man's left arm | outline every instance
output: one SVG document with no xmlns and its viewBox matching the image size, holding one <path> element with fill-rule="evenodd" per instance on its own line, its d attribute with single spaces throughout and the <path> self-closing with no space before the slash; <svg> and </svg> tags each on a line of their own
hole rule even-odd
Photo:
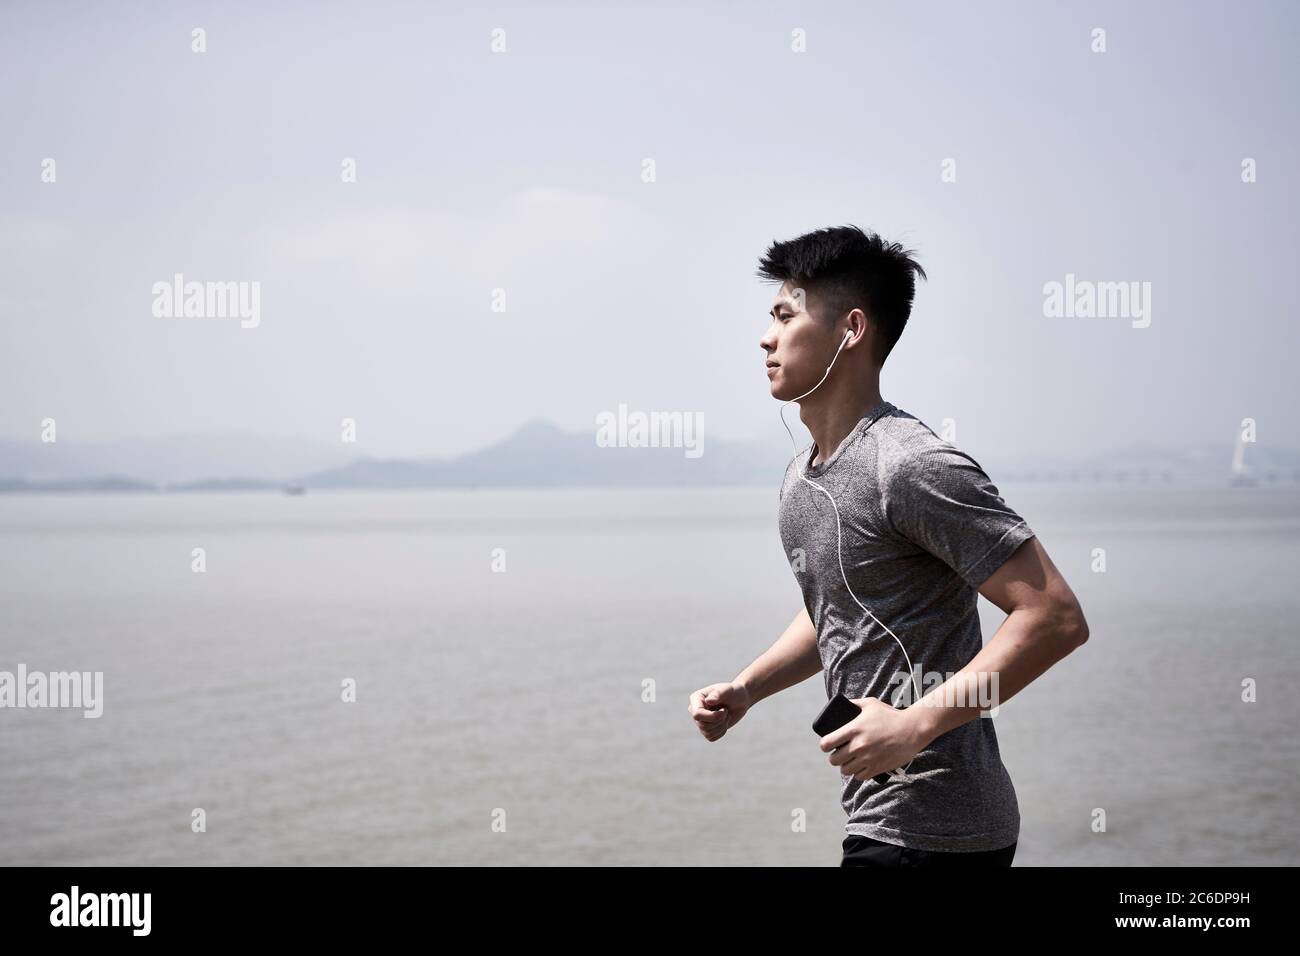
<svg viewBox="0 0 1300 956">
<path fill-rule="evenodd" d="M 901 461 L 889 475 L 881 500 L 882 514 L 894 532 L 940 560 L 1008 615 L 992 637 L 961 670 L 901 711 L 872 696 L 855 701 L 863 712 L 847 725 L 822 738 L 821 746 L 841 772 L 863 779 L 906 764 L 936 738 L 1006 701 L 1088 639 L 1088 627 L 1077 599 L 1031 528 L 1002 498 L 988 476 L 972 457 L 947 444 L 931 447 Z"/>
<path fill-rule="evenodd" d="M 936 738 L 1009 699 L 1088 639 L 1089 629 L 1078 600 L 1036 536 L 1026 540 L 977 590 L 1008 615 L 979 653 L 957 673 L 900 713 L 909 719 L 919 751 Z"/>
</svg>

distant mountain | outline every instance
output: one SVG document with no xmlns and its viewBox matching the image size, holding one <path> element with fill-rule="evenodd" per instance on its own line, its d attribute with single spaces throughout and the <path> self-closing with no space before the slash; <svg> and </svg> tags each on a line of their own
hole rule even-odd
<svg viewBox="0 0 1300 956">
<path fill-rule="evenodd" d="M 99 478 L 69 479 L 35 482 L 24 479 L 0 478 L 0 493 L 49 492 L 82 493 L 87 492 L 153 492 L 158 490 L 156 485 L 118 476 L 104 476 Z"/>
<path fill-rule="evenodd" d="M 1191 483 L 1209 485 L 1227 485 L 1231 479 L 1233 444 L 1226 441 L 1223 445 L 1203 445 L 1179 449 L 1166 449 L 1143 445 L 1134 445 L 1108 452 L 1071 458 L 1045 457 L 996 463 L 989 462 L 987 468 L 996 480 L 1031 482 L 1125 483 L 1140 484 Z M 1300 482 L 1300 451 L 1255 443 L 1246 446 L 1244 457 L 1248 473 L 1261 484 Z"/>
<path fill-rule="evenodd" d="M 103 442 L 81 442 L 63 438 L 50 444 L 0 439 L 0 478 L 40 485 L 97 476 L 122 475 L 147 484 L 175 485 L 224 479 L 277 483 L 299 474 L 335 467 L 348 461 L 353 455 L 345 450 L 294 438 L 281 438 L 245 433 L 218 433 L 206 435 L 122 440 Z"/>
<path fill-rule="evenodd" d="M 701 457 L 687 459 L 684 448 L 601 447 L 596 444 L 596 430 L 569 433 L 544 420 L 534 418 L 501 441 L 480 450 L 449 459 L 359 459 L 346 466 L 305 475 L 297 482 L 309 488 L 543 487 L 616 487 L 712 485 L 769 485 L 778 480 L 794 451 L 775 444 L 732 442 L 706 436 Z"/>
<path fill-rule="evenodd" d="M 197 481 L 166 485 L 158 489 L 170 492 L 216 492 L 280 490 L 286 486 L 282 483 L 265 481 L 257 479 L 233 478 L 205 479 Z"/>
<path fill-rule="evenodd" d="M 607 487 L 721 485 L 775 486 L 795 449 L 783 442 L 730 442 L 708 437 L 701 458 L 687 459 L 680 448 L 602 448 L 595 444 L 595 432 L 566 432 L 539 418 L 526 424 L 502 441 L 481 450 L 451 459 L 360 459 L 343 467 L 307 475 L 297 480 L 308 488 L 546 487 L 575 486 Z M 1045 457 L 1014 459 L 975 455 L 996 482 L 1104 483 L 1228 485 L 1233 448 L 1227 444 L 1175 450 L 1138 446 L 1077 458 Z M 1260 483 L 1300 483 L 1300 451 L 1251 446 L 1245 458 Z M 799 450 L 808 448 L 808 438 L 799 439 Z"/>
<path fill-rule="evenodd" d="M 341 451 L 301 441 L 232 434 L 85 445 L 43 445 L 0 441 L 0 492 L 137 491 L 187 492 L 352 489 L 747 486 L 775 488 L 795 450 L 783 433 L 761 442 L 728 441 L 705 435 L 702 456 L 688 459 L 685 448 L 598 447 L 595 428 L 570 433 L 540 418 L 529 421 L 498 442 L 459 456 L 406 459 L 356 458 L 349 462 Z M 1181 484 L 1227 487 L 1232 480 L 1233 447 L 1230 442 L 1180 449 L 1133 446 L 1110 452 L 1072 458 L 1027 455 L 1013 459 L 971 452 L 996 483 Z M 1245 447 L 1243 458 L 1247 474 L 1235 483 L 1300 484 L 1300 452 L 1254 444 Z M 798 448 L 806 450 L 810 439 L 801 435 Z"/>
</svg>

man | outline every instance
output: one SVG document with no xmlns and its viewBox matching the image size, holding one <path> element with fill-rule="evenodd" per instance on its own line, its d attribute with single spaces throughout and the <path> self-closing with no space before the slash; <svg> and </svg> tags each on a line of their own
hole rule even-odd
<svg viewBox="0 0 1300 956">
<path fill-rule="evenodd" d="M 819 741 L 840 776 L 847 833 L 841 865 L 1009 865 L 1018 843 L 1020 816 L 1014 788 L 1000 756 L 992 718 L 981 715 L 1008 699 L 1088 639 L 1088 627 L 1078 601 L 1028 524 L 1005 503 L 976 460 L 940 439 L 924 423 L 880 397 L 880 371 L 909 319 L 917 275 L 926 276 L 909 251 L 850 225 L 819 230 L 770 247 L 760 262 L 759 277 L 781 283 L 761 345 L 766 355 L 772 397 L 800 401 L 800 416 L 814 442 L 789 463 L 780 492 L 779 531 L 805 603 L 780 638 L 732 681 L 710 685 L 691 694 L 688 710 L 706 740 L 719 740 L 755 703 L 824 670 L 827 698 L 841 692 L 862 708 L 859 716 Z M 985 646 L 977 610 L 977 592 L 1008 614 Z"/>
</svg>

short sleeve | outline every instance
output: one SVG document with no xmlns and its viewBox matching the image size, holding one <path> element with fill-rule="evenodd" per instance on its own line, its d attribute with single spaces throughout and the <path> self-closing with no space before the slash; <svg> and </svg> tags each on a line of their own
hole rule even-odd
<svg viewBox="0 0 1300 956">
<path fill-rule="evenodd" d="M 946 563 L 965 581 L 977 590 L 1034 533 L 1025 520 L 1007 505 L 990 479 L 974 459 L 951 446 L 935 446 L 907 456 L 889 477 L 882 500 L 882 511 L 893 530 Z"/>
</svg>

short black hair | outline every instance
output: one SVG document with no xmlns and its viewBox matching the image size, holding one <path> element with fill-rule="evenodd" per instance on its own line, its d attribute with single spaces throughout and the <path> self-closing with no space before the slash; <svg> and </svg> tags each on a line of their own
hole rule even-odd
<svg viewBox="0 0 1300 956">
<path fill-rule="evenodd" d="M 832 322 L 856 307 L 875 321 L 883 346 L 883 354 L 878 357 L 882 364 L 901 335 L 909 318 L 915 293 L 915 274 L 928 278 L 912 252 L 853 225 L 820 229 L 784 242 L 774 241 L 760 261 L 757 275 L 762 279 L 784 283 L 789 280 L 806 291 L 805 307 L 811 312 L 808 300 L 816 296 L 825 321 Z"/>
</svg>

